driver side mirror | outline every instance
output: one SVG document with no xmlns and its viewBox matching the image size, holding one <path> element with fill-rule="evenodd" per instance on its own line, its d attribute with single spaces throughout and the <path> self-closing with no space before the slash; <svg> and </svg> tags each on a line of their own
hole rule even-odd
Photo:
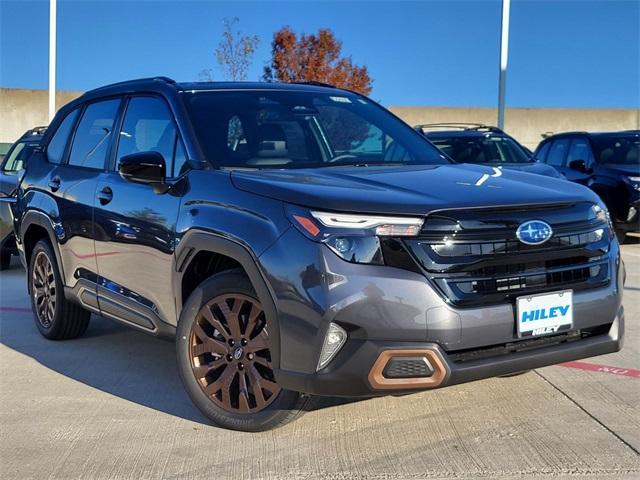
<svg viewBox="0 0 640 480">
<path fill-rule="evenodd" d="M 121 176 L 125 179 L 133 182 L 154 185 L 161 185 L 165 183 L 166 162 L 162 155 L 158 152 L 152 151 L 145 151 L 131 154 L 121 157 L 118 164 L 118 170 Z"/>
<path fill-rule="evenodd" d="M 570 168 L 579 172 L 586 173 L 590 170 L 587 166 L 585 161 L 580 159 L 576 159 L 569 162 L 569 168 Z"/>
</svg>

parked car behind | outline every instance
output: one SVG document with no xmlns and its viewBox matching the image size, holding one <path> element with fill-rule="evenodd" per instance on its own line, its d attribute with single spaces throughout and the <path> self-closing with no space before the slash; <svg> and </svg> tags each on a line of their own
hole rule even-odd
<svg viewBox="0 0 640 480">
<path fill-rule="evenodd" d="M 36 127 L 24 133 L 9 149 L 3 159 L 0 168 L 0 194 L 8 195 L 15 189 L 19 172 L 40 142 L 47 127 Z"/>
<path fill-rule="evenodd" d="M 36 127 L 24 133 L 9 149 L 0 163 L 0 197 L 11 195 L 16 187 L 20 170 L 25 166 L 26 162 L 39 144 L 47 127 Z M 14 234 L 11 227 L 12 223 L 9 206 L 3 205 L 0 208 L 0 270 L 4 270 L 10 267 L 12 255 L 17 254 Z"/>
<path fill-rule="evenodd" d="M 537 160 L 555 168 L 569 180 L 588 186 L 600 196 L 609 209 L 620 242 L 624 241 L 627 232 L 640 232 L 640 130 L 607 133 L 569 132 L 549 136 L 540 143 L 533 155 Z"/>
<path fill-rule="evenodd" d="M 545 165 L 536 163 L 529 150 L 499 128 L 482 124 L 464 123 L 440 123 L 420 125 L 414 127 L 424 135 L 437 147 L 457 163 L 464 163 L 479 164 L 529 172 L 554 177 L 561 177 L 556 170 Z"/>
</svg>

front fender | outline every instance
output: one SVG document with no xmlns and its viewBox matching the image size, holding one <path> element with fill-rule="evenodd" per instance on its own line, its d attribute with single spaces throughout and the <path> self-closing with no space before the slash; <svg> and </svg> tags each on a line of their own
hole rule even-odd
<svg viewBox="0 0 640 480">
<path fill-rule="evenodd" d="M 190 230 L 183 236 L 175 253 L 175 274 L 173 280 L 173 288 L 176 297 L 177 305 L 181 308 L 185 301 L 182 297 L 182 282 L 184 274 L 199 251 L 204 251 L 216 253 L 235 259 L 243 268 L 249 278 L 264 309 L 269 334 L 270 348 L 274 368 L 280 368 L 280 329 L 274 299 L 274 295 L 267 282 L 264 274 L 260 268 L 258 260 L 252 251 L 245 246 L 235 241 L 217 234 L 201 230 Z"/>
</svg>

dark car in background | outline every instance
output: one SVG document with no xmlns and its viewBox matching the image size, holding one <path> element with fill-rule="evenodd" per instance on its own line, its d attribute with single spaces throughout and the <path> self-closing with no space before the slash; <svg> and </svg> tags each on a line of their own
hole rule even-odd
<svg viewBox="0 0 640 480">
<path fill-rule="evenodd" d="M 531 155 L 529 150 L 499 128 L 482 124 L 466 123 L 439 123 L 418 125 L 414 128 L 423 134 L 437 147 L 457 163 L 466 163 L 500 167 L 554 177 L 561 177 L 556 170 L 545 165 L 537 163 Z"/>
<path fill-rule="evenodd" d="M 533 155 L 537 160 L 555 168 L 565 176 L 568 180 L 588 186 L 600 196 L 608 208 L 616 229 L 619 240 L 623 242 L 627 232 L 640 232 L 640 130 L 602 133 L 578 132 L 568 132 L 549 136 L 540 143 Z"/>
<path fill-rule="evenodd" d="M 0 162 L 0 197 L 5 197 L 11 195 L 15 189 L 18 181 L 19 172 L 23 169 L 28 159 L 39 145 L 45 131 L 47 127 L 36 127 L 24 133 L 9 149 Z M 12 221 L 9 208 L 3 204 L 0 208 L 0 270 L 4 270 L 10 267 L 12 255 L 17 254 L 16 246 L 12 228 Z"/>
<path fill-rule="evenodd" d="M 40 142 L 47 127 L 42 126 L 31 129 L 24 133 L 9 149 L 2 160 L 0 170 L 0 195 L 8 195 L 15 189 L 19 172 L 24 166 L 26 162 Z"/>
</svg>

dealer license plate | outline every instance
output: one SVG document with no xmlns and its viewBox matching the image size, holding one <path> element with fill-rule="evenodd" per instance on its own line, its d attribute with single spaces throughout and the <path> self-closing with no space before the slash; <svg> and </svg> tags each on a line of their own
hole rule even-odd
<svg viewBox="0 0 640 480">
<path fill-rule="evenodd" d="M 556 333 L 562 331 L 571 329 L 573 322 L 573 313 L 572 290 L 521 297 L 516 298 L 517 312 L 516 324 L 519 337 L 529 337 Z"/>
</svg>

